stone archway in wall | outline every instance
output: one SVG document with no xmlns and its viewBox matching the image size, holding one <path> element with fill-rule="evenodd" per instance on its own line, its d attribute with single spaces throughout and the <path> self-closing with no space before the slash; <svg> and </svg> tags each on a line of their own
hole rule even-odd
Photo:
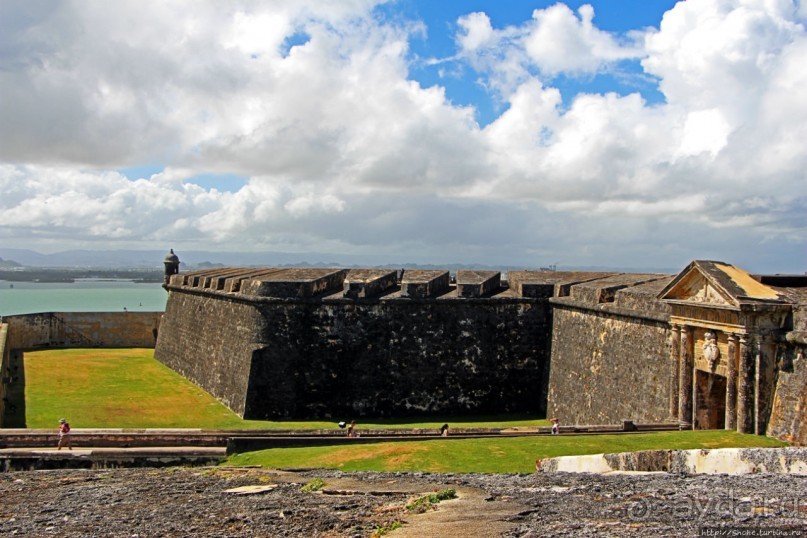
<svg viewBox="0 0 807 538">
<path fill-rule="evenodd" d="M 694 261 L 659 294 L 659 298 L 670 305 L 672 375 L 669 381 L 671 390 L 669 412 L 672 419 L 679 421 L 683 429 L 735 429 L 742 433 L 765 433 L 774 391 L 776 346 L 781 337 L 790 306 L 779 298 L 775 290 L 753 279 L 748 273 L 724 263 L 707 261 Z"/>
<path fill-rule="evenodd" d="M 740 369 L 748 373 L 748 361 L 741 361 L 741 352 L 748 356 L 748 340 L 744 328 L 716 321 L 718 317 L 725 318 L 727 313 L 708 309 L 699 308 L 686 311 L 686 316 L 679 310 L 678 315 L 672 317 L 674 374 L 677 388 L 671 399 L 670 415 L 686 428 L 703 429 L 738 429 L 738 412 L 744 425 L 748 418 L 748 394 L 751 381 L 747 375 L 740 375 Z M 743 404 L 737 406 L 738 394 L 742 395 Z"/>
<path fill-rule="evenodd" d="M 726 422 L 726 409 L 727 377 L 696 369 L 694 384 L 694 398 L 695 404 L 693 429 L 724 429 Z"/>
</svg>

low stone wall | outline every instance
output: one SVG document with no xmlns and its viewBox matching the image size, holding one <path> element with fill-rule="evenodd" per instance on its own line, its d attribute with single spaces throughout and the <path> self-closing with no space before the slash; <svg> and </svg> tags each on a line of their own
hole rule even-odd
<svg viewBox="0 0 807 538">
<path fill-rule="evenodd" d="M 155 347 L 162 312 L 50 312 L 22 315 L 4 316 L 3 321 L 8 324 L 8 346 L 12 349 L 34 349 L 46 347 L 136 347 L 151 348 Z"/>
<path fill-rule="evenodd" d="M 807 475 L 807 448 L 725 448 L 727 449 L 665 450 L 645 451 L 626 453 L 567 456 L 540 460 L 538 466 L 541 472 L 603 473 L 618 472 L 665 472 L 679 474 L 721 474 L 736 475 L 759 474 L 784 474 Z"/>
</svg>

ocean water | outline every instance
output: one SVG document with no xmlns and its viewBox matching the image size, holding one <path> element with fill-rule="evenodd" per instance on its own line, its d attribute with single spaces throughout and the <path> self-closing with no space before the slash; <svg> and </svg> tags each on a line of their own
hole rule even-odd
<svg viewBox="0 0 807 538">
<path fill-rule="evenodd" d="M 84 312 L 113 311 L 164 311 L 168 294 L 159 283 L 135 283 L 129 280 L 111 280 L 81 279 L 71 283 L 54 283 L 12 282 L 0 280 L 0 316 L 44 312 Z"/>
</svg>

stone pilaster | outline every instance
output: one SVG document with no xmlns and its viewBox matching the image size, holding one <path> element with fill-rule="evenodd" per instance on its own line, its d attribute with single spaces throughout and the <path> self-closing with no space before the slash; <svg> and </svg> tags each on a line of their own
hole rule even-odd
<svg viewBox="0 0 807 538">
<path fill-rule="evenodd" d="M 738 349 L 737 342 L 737 336 L 729 333 L 728 338 L 727 371 L 726 399 L 725 422 L 725 429 L 729 430 L 733 430 L 737 428 L 737 354 Z"/>
<path fill-rule="evenodd" d="M 753 385 L 754 389 L 753 400 L 753 432 L 758 435 L 765 432 L 760 432 L 761 424 L 761 411 L 763 372 L 764 361 L 763 350 L 765 337 L 760 335 L 756 340 L 756 344 L 754 347 L 754 368 Z"/>
<path fill-rule="evenodd" d="M 671 360 L 670 390 L 669 411 L 671 421 L 679 421 L 679 389 L 680 363 L 681 325 L 672 325 Z"/>
<path fill-rule="evenodd" d="M 749 406 L 749 398 L 753 391 L 753 386 L 751 383 L 751 375 L 753 367 L 751 359 L 749 341 L 748 335 L 740 335 L 739 340 L 738 380 L 737 387 L 737 431 L 741 433 L 750 433 L 754 430 L 752 425 L 753 417 L 751 406 Z"/>
<path fill-rule="evenodd" d="M 693 346 L 692 329 L 685 325 L 681 331 L 680 343 L 679 380 L 679 420 L 682 429 L 691 429 L 693 422 L 693 371 L 694 367 L 693 356 Z"/>
</svg>

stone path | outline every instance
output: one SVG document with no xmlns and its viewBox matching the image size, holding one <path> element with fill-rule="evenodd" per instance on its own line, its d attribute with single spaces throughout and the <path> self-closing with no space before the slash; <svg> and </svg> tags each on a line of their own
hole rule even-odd
<svg viewBox="0 0 807 538">
<path fill-rule="evenodd" d="M 399 520 L 405 524 L 385 537 L 481 537 L 532 538 L 538 536 L 697 536 L 703 527 L 724 527 L 807 531 L 807 477 L 782 475 L 727 476 L 723 475 L 685 476 L 665 473 L 604 475 L 559 473 L 519 475 L 403 473 L 347 473 L 323 470 L 288 472 L 251 468 L 196 468 L 175 467 L 158 469 L 66 470 L 0 473 L 0 536 L 118 537 L 163 538 L 192 536 L 196 538 L 266 536 L 348 538 L 368 537 L 377 529 Z M 461 497 L 438 504 L 436 510 L 413 515 L 402 509 L 411 498 L 448 488 L 456 489 Z M 317 477 L 326 483 L 322 493 L 304 493 L 300 487 Z M 255 494 L 233 494 L 247 487 Z"/>
</svg>

